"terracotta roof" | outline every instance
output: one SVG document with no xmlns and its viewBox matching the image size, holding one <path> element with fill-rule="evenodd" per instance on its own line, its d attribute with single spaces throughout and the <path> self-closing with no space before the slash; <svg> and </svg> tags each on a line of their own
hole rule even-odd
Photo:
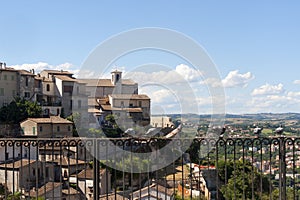
<svg viewBox="0 0 300 200">
<path fill-rule="evenodd" d="M 142 109 L 140 108 L 123 108 L 111 107 L 111 105 L 103 104 L 105 105 L 100 105 L 102 109 L 102 110 L 107 111 L 125 111 L 133 113 L 137 113 L 142 112 Z"/>
<path fill-rule="evenodd" d="M 29 192 L 28 196 L 33 197 L 37 196 L 36 195 L 37 192 L 39 197 L 40 196 L 41 196 L 50 191 L 51 191 L 56 188 L 61 186 L 62 184 L 63 183 L 55 182 L 49 182 L 47 183 L 36 190 L 32 189 Z"/>
<path fill-rule="evenodd" d="M 94 87 L 98 86 L 96 87 L 114 87 L 114 86 L 111 81 L 111 79 L 76 79 L 80 82 L 86 83 L 87 84 L 86 86 Z M 138 84 L 133 81 L 134 80 L 128 79 L 122 79 L 122 85 L 133 85 Z"/>
<path fill-rule="evenodd" d="M 77 165 L 86 164 L 86 162 L 79 160 L 74 159 L 72 158 L 62 157 L 61 159 L 57 159 L 52 162 L 57 162 L 59 166 L 60 165 L 64 166 L 73 165 Z"/>
<path fill-rule="evenodd" d="M 34 78 L 37 80 L 44 80 L 44 77 L 42 77 L 38 75 L 37 74 Z"/>
<path fill-rule="evenodd" d="M 142 100 L 149 100 L 147 99 L 151 100 L 150 99 L 147 95 L 143 94 L 110 94 L 112 95 L 108 95 L 115 99 L 123 99 L 128 100 L 126 99 Z"/>
<path fill-rule="evenodd" d="M 79 174 L 78 172 L 77 177 L 79 179 L 92 179 L 94 178 L 94 174 L 93 169 L 86 169 L 82 170 Z M 100 173 L 98 174 L 102 175 L 105 171 L 105 169 L 100 169 Z"/>
<path fill-rule="evenodd" d="M 74 82 L 78 82 L 78 80 L 74 78 L 68 77 L 70 76 L 60 75 L 56 75 L 55 78 L 57 78 L 63 81 Z"/>
<path fill-rule="evenodd" d="M 106 87 L 114 87 L 114 86 L 111 81 L 111 79 L 77 79 L 78 81 L 82 83 L 86 83 L 86 86 L 91 87 L 101 87 L 99 86 Z"/>
<path fill-rule="evenodd" d="M 67 71 L 59 70 L 42 70 L 48 73 L 49 74 L 62 74 L 73 75 L 73 73 Z"/>
<path fill-rule="evenodd" d="M 26 166 L 35 162 L 35 160 L 22 159 L 11 163 L 3 164 L 0 165 L 0 168 L 13 169 L 20 169 L 18 168 Z"/>
<path fill-rule="evenodd" d="M 0 71 L 5 71 L 16 72 L 17 70 L 13 68 L 8 67 L 4 68 L 2 68 L 4 67 L 0 68 Z"/>
<path fill-rule="evenodd" d="M 81 194 L 81 192 L 71 187 L 67 188 L 69 189 L 64 189 L 62 190 L 62 194 L 67 195 Z"/>
<path fill-rule="evenodd" d="M 100 110 L 95 108 L 89 108 L 88 111 L 90 113 L 100 113 Z"/>
<path fill-rule="evenodd" d="M 133 85 L 137 84 L 137 83 L 130 79 L 122 79 L 122 85 Z"/>
<path fill-rule="evenodd" d="M 34 76 L 36 75 L 26 70 L 18 70 L 18 71 L 21 75 L 25 75 Z"/>
<path fill-rule="evenodd" d="M 46 123 L 61 124 L 72 124 L 72 122 L 66 119 L 62 118 L 58 116 L 50 116 L 50 118 L 29 118 L 26 120 L 22 122 L 22 123 L 28 120 L 28 121 L 32 121 L 36 123 Z"/>
<path fill-rule="evenodd" d="M 98 104 L 108 104 L 109 103 L 109 99 L 107 98 L 98 98 L 97 100 Z"/>
<path fill-rule="evenodd" d="M 99 198 L 99 200 L 126 200 L 129 198 L 124 197 L 119 194 L 114 193 L 110 193 L 110 194 L 101 195 Z"/>
<path fill-rule="evenodd" d="M 148 192 L 147 191 L 152 189 L 153 190 L 158 191 L 167 195 L 172 196 L 174 194 L 174 190 L 173 189 L 169 189 L 165 187 L 158 184 L 153 184 L 148 186 L 147 186 L 143 188 L 132 193 L 132 195 L 137 194 L 141 193 L 140 192 L 140 191 L 144 191 Z M 149 194 L 150 196 L 151 191 Z"/>
<path fill-rule="evenodd" d="M 95 106 L 93 107 L 98 106 L 99 106 L 99 105 L 95 98 L 89 98 L 88 101 L 88 105 L 91 106 Z"/>
</svg>

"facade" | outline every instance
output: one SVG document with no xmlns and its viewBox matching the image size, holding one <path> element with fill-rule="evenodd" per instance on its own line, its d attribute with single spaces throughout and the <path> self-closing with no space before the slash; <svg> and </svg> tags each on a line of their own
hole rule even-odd
<svg viewBox="0 0 300 200">
<path fill-rule="evenodd" d="M 73 134 L 72 128 L 73 123 L 70 121 L 57 116 L 51 116 L 48 118 L 29 118 L 26 120 L 20 123 L 23 132 L 23 136 L 46 137 L 71 137 Z"/>
<path fill-rule="evenodd" d="M 61 97 L 62 109 L 63 107 L 65 116 L 68 116 L 72 114 L 74 109 L 75 110 L 80 113 L 81 110 L 87 111 L 88 107 L 88 99 L 86 95 L 85 84 L 76 80 L 77 79 L 68 76 L 58 75 L 56 76 L 55 77 L 55 83 L 57 87 L 59 94 Z"/>
<path fill-rule="evenodd" d="M 102 115 L 102 120 L 104 120 L 106 115 L 112 114 L 116 115 L 119 119 L 120 120 L 122 120 L 122 124 L 126 124 L 127 123 L 133 125 L 131 124 L 148 125 L 150 122 L 150 99 L 147 95 L 143 94 L 110 94 L 112 95 L 108 95 L 108 101 L 107 101 L 102 104 L 100 104 L 100 111 Z"/>
<path fill-rule="evenodd" d="M 26 196 L 30 198 L 34 198 L 39 197 L 46 199 L 56 200 L 60 200 L 63 199 L 62 190 L 62 183 L 56 182 L 49 182 L 44 185 L 38 188 L 34 188 L 27 193 Z"/>
<path fill-rule="evenodd" d="M 173 200 L 174 198 L 174 191 L 175 190 L 166 188 L 160 185 L 154 184 L 153 184 L 148 187 L 149 186 L 147 186 L 135 192 L 134 192 L 130 195 L 130 199 L 137 200 L 157 200 L 161 199 L 168 200 Z"/>
<path fill-rule="evenodd" d="M 138 84 L 130 79 L 122 79 L 122 72 L 116 70 L 111 72 L 111 79 L 79 79 L 78 81 L 86 84 L 86 89 L 88 97 L 89 95 L 88 103 L 89 123 L 91 127 L 96 127 L 97 123 L 105 123 L 105 117 L 110 114 L 114 114 L 118 116 L 118 117 L 124 121 L 121 123 L 129 124 L 129 126 L 133 124 L 146 125 L 150 124 L 150 98 L 146 95 L 142 94 L 138 94 Z"/>
<path fill-rule="evenodd" d="M 171 118 L 166 116 L 151 116 L 151 120 L 150 124 L 154 127 L 163 128 L 170 127 L 174 127 L 174 123 L 173 123 Z"/>
<path fill-rule="evenodd" d="M 138 84 L 133 81 L 134 80 L 128 79 L 123 79 L 122 76 L 122 72 L 116 70 L 110 73 L 112 74 L 111 79 L 78 79 L 78 81 L 86 84 L 86 89 L 88 96 L 97 99 L 105 98 L 109 96 L 107 95 L 114 94 L 138 94 Z"/>
<path fill-rule="evenodd" d="M 94 181 L 93 174 L 93 169 L 85 169 L 80 172 L 75 176 L 74 177 L 70 177 L 70 183 L 74 183 L 78 182 L 78 185 L 81 191 L 87 191 L 85 192 L 86 198 L 87 200 L 91 200 L 94 199 L 93 196 L 93 179 Z M 111 192 L 111 176 L 110 172 L 106 169 L 101 169 L 99 173 L 100 175 L 100 184 L 99 182 L 100 190 L 100 195 L 106 194 Z"/>
<path fill-rule="evenodd" d="M 5 184 L 5 182 L 9 191 L 28 191 L 36 185 L 37 181 L 39 185 L 52 180 L 53 175 L 53 165 L 48 163 L 44 163 L 39 161 L 24 159 L 23 159 L 9 163 L 1 164 L 0 167 L 0 183 Z M 45 175 L 44 173 L 45 170 Z"/>
<path fill-rule="evenodd" d="M 37 97 L 37 92 L 35 89 L 36 85 L 35 84 L 35 75 L 32 70 L 29 72 L 25 70 L 18 70 L 19 77 L 20 95 L 20 96 L 26 98 L 24 99 L 29 100 L 36 101 Z"/>
<path fill-rule="evenodd" d="M 18 82 L 18 71 L 14 69 L 10 68 L 6 68 L 6 64 L 4 63 L 0 63 L 0 107 L 1 107 L 10 103 L 14 98 L 15 97 L 19 95 L 19 86 L 20 84 Z"/>
</svg>

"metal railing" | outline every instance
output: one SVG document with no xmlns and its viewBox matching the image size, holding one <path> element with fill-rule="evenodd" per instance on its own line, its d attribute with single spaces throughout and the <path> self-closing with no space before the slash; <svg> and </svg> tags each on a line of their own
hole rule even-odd
<svg viewBox="0 0 300 200">
<path fill-rule="evenodd" d="M 0 138 L 0 199 L 137 199 L 206 199 L 300 199 L 300 137 L 279 137 L 257 137 L 223 138 L 166 139 L 160 138 L 143 139 L 133 138 L 42 138 L 38 139 L 26 138 Z M 170 150 L 167 158 L 163 157 L 157 150 L 165 147 Z M 137 159 L 136 155 L 143 155 Z M 157 167 L 159 163 L 162 167 Z"/>
</svg>

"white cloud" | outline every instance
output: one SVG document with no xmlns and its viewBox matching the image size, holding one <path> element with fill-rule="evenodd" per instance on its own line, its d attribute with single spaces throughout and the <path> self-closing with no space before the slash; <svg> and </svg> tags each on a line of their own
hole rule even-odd
<svg viewBox="0 0 300 200">
<path fill-rule="evenodd" d="M 254 112 L 297 112 L 299 109 L 299 105 L 300 101 L 299 98 L 295 98 L 288 95 L 268 95 L 266 96 L 257 96 L 252 98 L 250 102 L 248 102 L 249 110 L 249 111 Z"/>
<path fill-rule="evenodd" d="M 200 82 L 201 84 L 206 85 L 210 85 L 212 87 L 223 87 L 223 85 L 220 79 L 214 78 L 209 78 L 205 79 L 206 80 Z"/>
<path fill-rule="evenodd" d="M 292 83 L 296 84 L 300 84 L 300 80 L 294 80 L 294 82 Z"/>
<path fill-rule="evenodd" d="M 130 72 L 130 71 L 126 73 L 124 77 L 132 79 L 139 83 L 143 84 L 144 83 L 155 82 L 160 83 L 171 84 L 185 82 L 191 82 L 199 80 L 203 79 L 202 78 L 202 72 L 199 71 L 184 64 L 180 64 L 175 67 L 175 69 L 171 69 L 168 71 L 163 70 L 159 71 L 149 72 L 134 71 Z"/>
<path fill-rule="evenodd" d="M 284 84 L 280 83 L 277 85 L 271 85 L 267 83 L 268 84 L 263 85 L 258 88 L 254 89 L 252 93 L 250 94 L 254 96 L 259 95 L 273 95 L 282 94 L 284 91 L 283 85 Z"/>
<path fill-rule="evenodd" d="M 289 97 L 300 97 L 300 92 L 288 92 L 287 95 Z"/>
<path fill-rule="evenodd" d="M 228 74 L 222 81 L 223 86 L 227 88 L 236 87 L 246 87 L 249 81 L 250 81 L 255 78 L 254 77 L 251 72 L 248 72 L 244 74 L 240 74 L 238 70 L 234 70 L 236 71 L 230 71 Z"/>
<path fill-rule="evenodd" d="M 238 70 L 233 70 L 235 71 L 230 71 L 226 77 L 222 80 L 215 78 L 208 78 L 203 81 L 201 81 L 201 84 L 209 85 L 212 87 L 222 87 L 226 88 L 241 87 L 246 87 L 250 81 L 254 79 L 254 75 L 250 72 L 248 72 L 244 74 L 240 74 Z"/>
<path fill-rule="evenodd" d="M 42 71 L 43 70 L 50 70 L 48 69 L 55 70 L 63 70 L 68 71 L 74 74 L 75 78 L 80 70 L 75 67 L 75 66 L 70 63 L 67 62 L 62 64 L 57 65 L 53 65 L 43 62 L 40 62 L 36 63 L 24 64 L 18 65 L 14 65 L 8 66 L 16 69 L 23 69 L 29 71 L 33 69 L 34 69 L 35 73 L 38 73 Z"/>
</svg>

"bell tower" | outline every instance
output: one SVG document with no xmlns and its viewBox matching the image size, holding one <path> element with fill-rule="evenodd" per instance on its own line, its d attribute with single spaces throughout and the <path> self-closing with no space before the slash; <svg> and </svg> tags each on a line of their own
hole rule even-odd
<svg viewBox="0 0 300 200">
<path fill-rule="evenodd" d="M 113 85 L 116 86 L 117 84 L 121 84 L 122 74 L 122 72 L 117 70 L 111 72 L 112 76 L 112 79 L 111 80 Z"/>
</svg>

